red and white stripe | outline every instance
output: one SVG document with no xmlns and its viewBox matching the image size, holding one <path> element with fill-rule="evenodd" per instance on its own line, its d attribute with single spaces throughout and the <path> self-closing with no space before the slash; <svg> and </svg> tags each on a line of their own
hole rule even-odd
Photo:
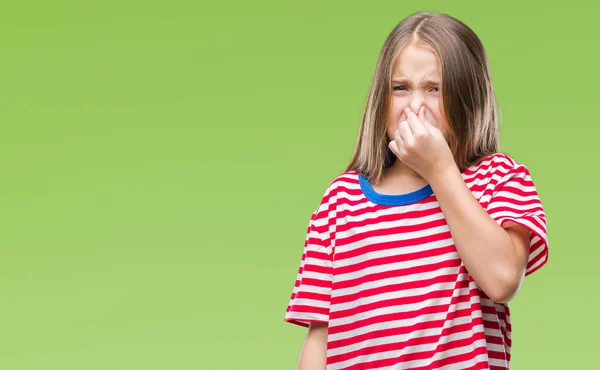
<svg viewBox="0 0 600 370">
<path fill-rule="evenodd" d="M 327 188 L 317 209 L 311 215 L 296 281 L 285 315 L 285 321 L 305 326 L 312 322 L 328 322 L 327 369 L 508 369 L 512 347 L 509 305 L 493 303 L 477 286 L 466 270 L 457 252 L 447 224 L 434 194 L 409 205 L 391 206 L 376 204 L 367 199 L 361 189 L 357 171 L 348 171 L 337 176 Z M 510 220 L 531 230 L 529 261 L 526 274 L 531 274 L 547 262 L 548 246 L 545 214 L 528 169 L 505 154 L 497 153 L 462 172 L 463 179 L 482 206 L 500 225 Z"/>
</svg>

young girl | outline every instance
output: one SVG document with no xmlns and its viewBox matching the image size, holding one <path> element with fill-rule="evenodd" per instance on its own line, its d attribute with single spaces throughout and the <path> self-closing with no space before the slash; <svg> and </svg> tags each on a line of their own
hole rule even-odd
<svg viewBox="0 0 600 370">
<path fill-rule="evenodd" d="M 403 20 L 388 36 L 378 60 L 354 154 L 346 170 L 331 181 L 310 220 L 297 278 L 284 320 L 309 328 L 298 362 L 298 369 L 508 369 L 512 347 L 510 312 L 507 304 L 516 294 L 524 278 L 545 264 L 549 255 L 545 213 L 527 167 L 499 151 L 498 114 L 486 55 L 480 40 L 468 26 L 448 15 L 419 12 Z"/>
</svg>

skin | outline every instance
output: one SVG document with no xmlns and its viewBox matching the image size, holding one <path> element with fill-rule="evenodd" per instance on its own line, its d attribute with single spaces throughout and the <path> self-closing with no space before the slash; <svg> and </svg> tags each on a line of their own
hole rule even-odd
<svg viewBox="0 0 600 370">
<path fill-rule="evenodd" d="M 327 337 L 328 325 L 325 323 L 310 323 L 306 338 L 300 352 L 297 366 L 297 370 L 309 370 L 326 369 L 327 347 Z"/>
<path fill-rule="evenodd" d="M 421 107 L 426 107 L 425 118 L 432 124 L 441 130 L 445 129 L 446 125 L 440 89 L 441 75 L 441 67 L 434 51 L 427 47 L 410 44 L 401 52 L 393 67 L 391 110 L 388 122 L 387 132 L 389 140 L 393 140 L 398 123 L 407 120 L 407 116 L 403 109 L 407 107 L 417 114 Z"/>
</svg>

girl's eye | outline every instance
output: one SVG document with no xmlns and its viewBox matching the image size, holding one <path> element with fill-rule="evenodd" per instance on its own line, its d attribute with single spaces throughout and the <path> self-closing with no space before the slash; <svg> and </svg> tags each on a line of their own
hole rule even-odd
<svg viewBox="0 0 600 370">
<path fill-rule="evenodd" d="M 393 88 L 393 90 L 398 91 L 400 90 L 398 89 L 407 88 L 404 86 L 397 86 Z M 440 88 L 436 87 L 432 89 L 436 91 L 434 92 L 439 92 L 439 89 Z"/>
</svg>

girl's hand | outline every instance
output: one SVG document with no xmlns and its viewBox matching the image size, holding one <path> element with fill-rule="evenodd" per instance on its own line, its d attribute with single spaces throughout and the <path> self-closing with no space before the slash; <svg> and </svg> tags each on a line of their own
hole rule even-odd
<svg viewBox="0 0 600 370">
<path fill-rule="evenodd" d="M 392 151 L 402 162 L 410 167 L 430 183 L 433 181 L 433 177 L 444 173 L 446 169 L 456 165 L 451 151 L 441 131 L 425 119 L 425 106 L 420 109 L 418 116 L 408 108 L 405 108 L 405 112 L 409 120 L 400 122 L 396 131 L 394 140 L 389 143 L 389 147 Z"/>
</svg>

